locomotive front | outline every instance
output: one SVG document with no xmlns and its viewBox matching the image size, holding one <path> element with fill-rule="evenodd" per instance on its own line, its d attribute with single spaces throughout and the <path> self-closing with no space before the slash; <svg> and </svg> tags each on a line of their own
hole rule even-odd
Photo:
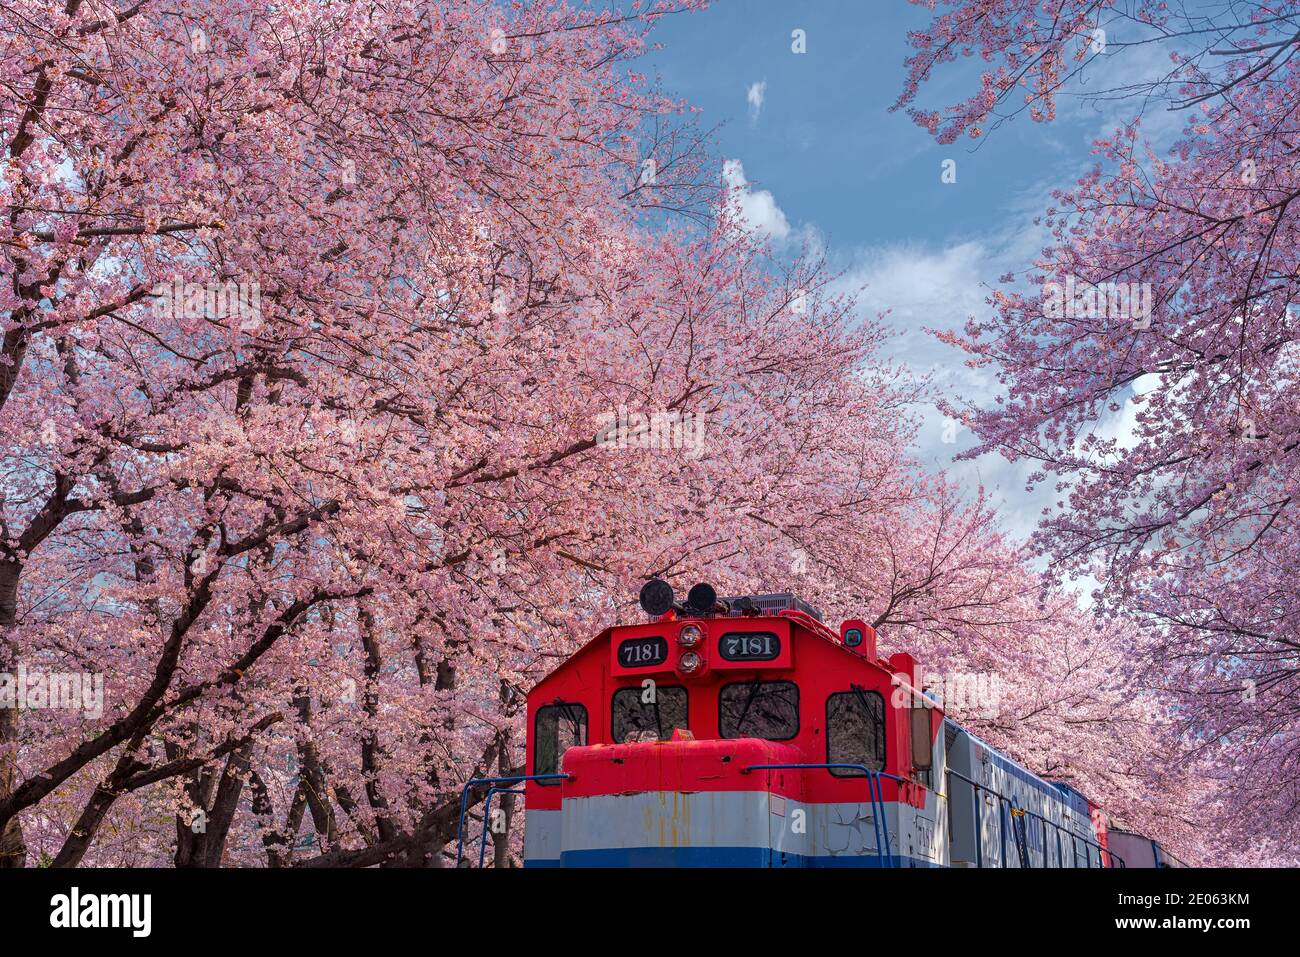
<svg viewBox="0 0 1300 957">
<path fill-rule="evenodd" d="M 937 706 L 913 690 L 913 661 L 905 654 L 877 660 L 874 631 L 861 620 L 844 621 L 838 634 L 820 622 L 814 610 L 787 593 L 720 601 L 708 585 L 696 586 L 680 605 L 665 582 L 651 581 L 642 592 L 642 606 L 653 619 L 650 623 L 609 628 L 543 681 L 528 696 L 525 866 L 946 866 L 946 810 L 933 782 L 943 778 L 943 718 Z"/>
</svg>

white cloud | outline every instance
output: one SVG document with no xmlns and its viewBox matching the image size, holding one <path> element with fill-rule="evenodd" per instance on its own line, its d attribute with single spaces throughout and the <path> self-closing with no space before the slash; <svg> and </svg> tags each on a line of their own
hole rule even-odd
<svg viewBox="0 0 1300 957">
<path fill-rule="evenodd" d="M 1001 390 L 993 369 L 973 369 L 965 365 L 967 354 L 934 338 L 926 330 L 960 330 L 970 316 L 987 317 L 992 307 L 985 301 L 1000 274 L 1020 269 L 1045 243 L 1044 233 L 1024 216 L 1014 213 L 1000 228 L 977 237 L 940 246 L 904 243 L 858 249 L 850 257 L 836 291 L 857 294 L 860 316 L 872 318 L 888 309 L 884 322 L 895 334 L 887 355 L 929 378 L 933 400 L 967 401 L 989 409 Z M 1027 492 L 1026 483 L 1039 464 L 1030 460 L 1010 462 L 994 452 L 972 460 L 955 461 L 953 457 L 977 443 L 970 431 L 949 423 L 932 401 L 913 409 L 920 421 L 914 449 L 922 462 L 942 470 L 964 489 L 984 488 L 996 506 L 1002 528 L 1015 538 L 1026 539 L 1037 527 L 1045 507 L 1052 508 L 1066 496 L 1054 489 L 1055 477 Z M 1102 411 L 1091 431 L 1129 451 L 1137 442 L 1139 405 L 1125 400 L 1117 412 Z M 1140 395 L 1171 384 L 1154 373 L 1136 379 L 1131 391 Z M 1074 581 L 1087 593 L 1096 585 L 1085 576 Z"/>
<path fill-rule="evenodd" d="M 888 356 L 929 377 L 932 399 L 966 400 L 988 408 L 1000 389 L 992 370 L 968 368 L 965 353 L 934 338 L 925 330 L 960 330 L 970 316 L 985 316 L 990 308 L 985 300 L 999 275 L 1028 261 L 1041 243 L 1041 234 L 1015 221 L 1004 231 L 939 246 L 910 243 L 892 244 L 855 250 L 844 269 L 836 291 L 856 294 L 861 317 L 872 318 L 888 309 L 884 322 L 896 335 L 887 350 Z M 1039 487 L 1032 496 L 1023 490 L 1033 463 L 1012 463 L 995 454 L 968 461 L 954 461 L 954 456 L 976 444 L 973 434 L 947 420 L 932 401 L 913 409 L 920 421 L 914 449 L 923 462 L 942 470 L 968 490 L 983 486 L 998 507 L 1003 528 L 1016 537 L 1026 537 L 1036 526 L 1041 508 L 1054 498 L 1049 489 Z"/>
<path fill-rule="evenodd" d="M 764 103 L 766 87 L 766 81 L 762 80 L 750 85 L 747 92 L 747 101 L 749 105 L 749 113 L 751 122 L 756 124 Z"/>
<path fill-rule="evenodd" d="M 739 160 L 730 159 L 723 162 L 722 178 L 730 193 L 730 200 L 738 206 L 741 221 L 751 229 L 776 239 L 784 239 L 791 233 L 790 225 L 784 213 L 777 204 L 772 193 L 765 190 L 751 190 L 742 164 Z"/>
<path fill-rule="evenodd" d="M 995 385 L 988 376 L 962 366 L 963 355 L 930 335 L 926 329 L 959 330 L 970 316 L 985 312 L 989 278 L 998 276 L 1001 255 L 986 240 L 975 239 L 936 248 L 916 243 L 902 243 L 856 250 L 838 283 L 840 291 L 857 294 L 860 315 L 873 317 L 888 310 L 886 322 L 898 335 L 891 350 L 892 357 L 933 376 L 946 392 L 969 386 L 981 392 Z"/>
<path fill-rule="evenodd" d="M 1143 407 L 1125 397 L 1118 412 L 1106 413 L 1093 430 L 1099 439 L 1116 442 L 1116 452 L 1127 453 L 1135 449 L 1139 442 L 1138 431 L 1139 427 L 1138 414 Z M 1157 373 L 1148 373 L 1135 378 L 1128 391 L 1133 396 L 1142 396 L 1171 387 L 1171 383 L 1176 387 L 1177 381 Z M 1081 449 L 1081 440 L 1076 446 L 1076 452 Z"/>
<path fill-rule="evenodd" d="M 985 299 L 989 250 L 983 241 L 966 241 L 935 250 L 916 244 L 901 244 L 862 250 L 844 281 L 853 285 L 867 285 L 860 301 L 866 307 L 874 310 L 893 309 L 893 323 L 917 329 L 922 325 L 950 327 L 960 324 L 968 314 L 978 309 Z"/>
</svg>

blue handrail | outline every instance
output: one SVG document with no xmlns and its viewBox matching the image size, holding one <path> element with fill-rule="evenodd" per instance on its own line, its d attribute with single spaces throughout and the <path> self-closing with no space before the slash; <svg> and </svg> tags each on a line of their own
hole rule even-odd
<svg viewBox="0 0 1300 957">
<path fill-rule="evenodd" d="M 861 771 L 867 777 L 870 800 L 873 810 L 873 826 L 875 830 L 877 858 L 887 867 L 896 868 L 900 866 L 893 854 L 884 812 L 883 785 L 879 778 L 885 777 L 901 784 L 907 783 L 904 779 L 882 771 L 876 771 L 860 764 L 846 763 L 793 763 L 781 764 L 751 765 L 740 770 L 743 775 L 756 770 L 799 770 L 816 769 Z"/>
<path fill-rule="evenodd" d="M 498 793 L 517 795 L 523 795 L 527 792 L 523 789 L 514 789 L 494 786 L 489 788 L 484 800 L 484 809 L 483 814 L 484 826 L 481 831 L 480 844 L 479 867 L 483 868 L 485 860 L 486 843 L 491 817 L 491 804 L 493 796 Z"/>
<path fill-rule="evenodd" d="M 552 773 L 539 775 L 529 775 L 472 779 L 463 786 L 458 827 L 458 844 L 456 860 L 457 868 L 461 865 L 463 858 L 463 843 L 465 827 L 465 819 L 468 812 L 468 794 L 471 787 L 489 785 L 491 789 L 488 796 L 489 801 L 491 793 L 502 790 L 498 785 L 507 785 L 530 781 L 559 780 L 571 780 L 573 776 L 565 773 Z M 485 836 L 482 842 L 485 848 Z M 480 865 L 483 860 L 480 854 Z M 487 824 L 485 817 L 485 832 Z"/>
</svg>

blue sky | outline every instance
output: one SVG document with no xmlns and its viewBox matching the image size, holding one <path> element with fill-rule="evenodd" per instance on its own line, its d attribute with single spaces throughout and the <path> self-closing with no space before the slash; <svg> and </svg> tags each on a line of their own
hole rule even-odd
<svg viewBox="0 0 1300 957">
<path fill-rule="evenodd" d="M 1109 115 L 1079 100 L 1062 103 L 1056 123 L 1042 124 L 1020 116 L 979 139 L 941 146 L 904 114 L 887 112 L 902 88 L 908 29 L 924 27 L 930 12 L 900 0 L 721 0 L 705 11 L 665 18 L 654 34 L 664 48 L 640 62 L 656 71 L 667 91 L 699 107 L 702 126 L 724 125 L 716 132 L 718 153 L 743 167 L 754 222 L 794 242 L 810 234 L 825 246 L 833 268 L 844 271 L 847 286 L 867 286 L 860 305 L 865 315 L 888 309 L 896 335 L 890 355 L 934 376 L 937 389 L 979 401 L 992 400 L 992 377 L 964 368 L 961 354 L 927 337 L 922 327 L 955 328 L 985 309 L 984 296 L 1002 273 L 1024 269 L 1043 245 L 1043 235 L 1033 224 L 1054 187 L 1067 186 L 1092 164 L 1090 142 L 1122 121 L 1131 105 Z M 944 421 L 928 408 L 918 439 L 920 457 L 972 486 L 980 481 L 998 496 L 1008 530 L 1024 534 L 1036 520 L 1044 498 L 1024 493 L 1025 469 L 993 456 L 954 465 L 952 456 L 971 443 L 968 433 L 944 443 Z M 938 109 L 976 89 L 980 60 L 960 63 L 922 93 L 922 105 Z M 1107 81 L 1149 74 L 1160 63 L 1135 61 L 1131 55 L 1104 61 Z M 1144 121 L 1164 138 L 1177 129 L 1178 119 L 1161 115 Z M 805 30 L 807 53 L 791 52 L 794 29 Z M 956 161 L 956 183 L 941 181 L 944 160 Z"/>
<path fill-rule="evenodd" d="M 887 112 L 902 87 L 907 30 L 925 24 L 924 12 L 900 0 L 825 0 L 797 5 L 784 0 L 722 0 L 703 12 L 666 18 L 656 30 L 666 49 L 650 58 L 668 89 L 701 108 L 704 125 L 726 122 L 719 135 L 723 154 L 741 159 L 748 177 L 774 193 L 786 214 L 797 221 L 815 223 L 830 244 L 836 247 L 905 240 L 945 242 L 952 236 L 979 233 L 1007 213 L 1014 195 L 1066 158 L 1062 147 L 1043 125 L 1020 121 L 1005 127 L 974 152 L 966 142 L 940 147 L 904 114 Z M 746 95 L 753 83 L 766 83 L 761 112 L 752 121 Z M 940 164 L 945 157 L 958 160 L 958 188 L 940 183 Z M 806 30 L 807 53 L 791 53 L 791 30 Z"/>
</svg>

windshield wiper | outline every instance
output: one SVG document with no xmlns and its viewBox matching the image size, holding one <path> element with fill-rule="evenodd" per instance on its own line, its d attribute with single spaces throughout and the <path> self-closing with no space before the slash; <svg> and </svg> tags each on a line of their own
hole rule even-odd
<svg viewBox="0 0 1300 957">
<path fill-rule="evenodd" d="M 563 716 L 571 726 L 572 730 L 573 739 L 576 745 L 580 746 L 585 745 L 581 731 L 581 721 L 577 713 L 572 704 L 565 702 L 556 702 Z"/>
<path fill-rule="evenodd" d="M 762 678 L 758 677 L 751 683 L 750 690 L 743 709 L 737 721 L 735 729 L 735 736 L 739 737 L 751 707 L 756 697 L 759 688 L 762 682 Z"/>
</svg>

